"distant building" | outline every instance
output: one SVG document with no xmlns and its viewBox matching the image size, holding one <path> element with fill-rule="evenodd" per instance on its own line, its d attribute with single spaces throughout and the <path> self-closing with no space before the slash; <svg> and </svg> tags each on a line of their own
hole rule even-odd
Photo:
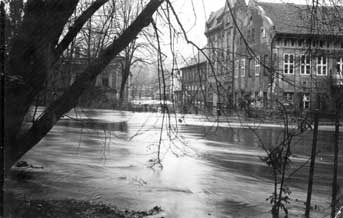
<svg viewBox="0 0 343 218">
<path fill-rule="evenodd" d="M 121 71 L 122 67 L 121 62 L 122 57 L 117 57 L 110 62 L 110 64 L 97 77 L 93 87 L 86 91 L 81 98 L 79 105 L 84 107 L 105 108 L 116 108 L 119 98 L 119 93 L 121 81 Z M 73 57 L 66 59 L 62 59 L 61 63 L 55 68 L 48 81 L 47 90 L 43 95 L 43 99 L 39 100 L 42 104 L 46 104 L 54 100 L 58 97 L 63 94 L 63 92 L 73 84 L 76 79 L 88 66 L 88 58 Z M 127 102 L 128 96 L 127 87 L 124 94 L 124 102 Z"/>
<path fill-rule="evenodd" d="M 211 106 L 213 113 L 218 113 L 226 111 L 232 103 L 231 101 L 232 77 L 232 68 L 231 61 L 232 63 L 233 35 L 232 28 L 229 27 L 228 12 L 225 6 L 217 11 L 212 13 L 211 14 L 206 24 L 205 34 L 207 38 L 207 49 L 210 61 L 208 61 L 207 68 L 207 76 L 208 80 L 207 89 L 207 105 Z"/>
<path fill-rule="evenodd" d="M 202 104 L 208 106 L 213 113 L 221 114 L 229 112 L 231 108 L 243 108 L 247 106 L 257 108 L 275 108 L 277 102 L 281 103 L 291 110 L 298 112 L 311 109 L 332 110 L 334 105 L 332 86 L 343 84 L 343 31 L 337 27 L 341 13 L 343 12 L 332 7 L 319 7 L 317 17 L 311 14 L 310 8 L 306 5 L 301 5 L 282 3 L 268 3 L 251 0 L 246 5 L 245 0 L 230 1 L 230 7 L 225 3 L 224 7 L 211 14 L 206 24 L 207 50 L 210 61 L 204 60 L 189 63 L 182 67 L 183 100 L 186 104 L 190 104 L 195 108 Z M 196 96 L 202 89 L 205 93 L 202 98 Z M 316 19 L 316 26 L 311 26 L 311 19 Z M 201 83 L 195 79 L 200 77 L 206 78 Z M 204 66 L 206 73 L 198 70 Z"/>
<path fill-rule="evenodd" d="M 206 58 L 200 51 L 199 54 L 192 58 L 185 66 L 180 69 L 182 75 L 181 79 L 182 83 L 182 106 L 183 104 L 182 112 L 198 113 L 200 112 L 204 113 L 207 111 L 212 109 L 212 99 L 208 100 L 208 98 L 213 98 L 209 94 L 210 92 L 208 91 L 207 68 L 208 67 Z"/>
<path fill-rule="evenodd" d="M 245 55 L 234 60 L 240 67 L 235 67 L 235 102 L 238 102 L 237 98 L 249 97 L 256 107 L 267 107 L 269 102 L 277 100 L 295 111 L 314 109 L 328 110 L 332 109 L 333 102 L 331 89 L 332 85 L 332 78 L 342 76 L 343 62 L 343 33 L 338 30 L 333 19 L 331 25 L 328 20 L 323 21 L 323 17 L 316 17 L 317 27 L 311 27 L 311 12 L 307 5 L 300 5 L 281 3 L 264 3 L 251 0 L 247 7 L 246 17 L 240 27 L 248 46 L 241 43 L 237 52 Z M 336 12 L 334 8 L 320 7 L 318 14 L 333 16 Z"/>
</svg>

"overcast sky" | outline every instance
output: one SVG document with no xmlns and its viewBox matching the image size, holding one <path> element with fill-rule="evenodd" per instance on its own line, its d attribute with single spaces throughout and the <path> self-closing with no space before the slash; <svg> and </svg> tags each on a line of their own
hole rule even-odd
<svg viewBox="0 0 343 218">
<path fill-rule="evenodd" d="M 205 23 L 209 16 L 211 12 L 215 11 L 219 9 L 225 5 L 225 0 L 172 0 L 173 5 L 179 16 L 185 28 L 188 32 L 188 37 L 198 45 L 203 48 L 206 44 L 206 38 L 204 34 L 205 28 Z M 192 56 L 192 46 L 188 47 L 182 40 L 178 42 L 179 48 L 181 53 L 185 56 Z M 263 0 L 263 2 L 280 2 L 304 3 L 310 0 Z"/>
</svg>

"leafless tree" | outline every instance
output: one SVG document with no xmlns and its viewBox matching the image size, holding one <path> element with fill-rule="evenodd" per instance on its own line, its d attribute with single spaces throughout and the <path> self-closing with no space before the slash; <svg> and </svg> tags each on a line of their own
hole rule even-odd
<svg viewBox="0 0 343 218">
<path fill-rule="evenodd" d="M 69 19 L 73 14 L 79 2 L 78 0 L 49 1 L 33 0 L 26 1 L 22 24 L 19 28 L 18 33 L 13 40 L 13 46 L 9 52 L 6 62 L 6 72 L 5 137 L 5 172 L 8 173 L 9 168 L 21 157 L 45 136 L 61 117 L 64 114 L 74 107 L 83 92 L 92 85 L 96 77 L 114 57 L 124 50 L 136 37 L 141 30 L 152 22 L 152 16 L 158 9 L 164 0 L 152 0 L 147 2 L 136 18 L 125 30 L 104 49 L 100 51 L 98 57 L 94 59 L 84 71 L 63 95 L 48 106 L 38 120 L 37 120 L 28 128 L 23 128 L 23 124 L 24 117 L 36 97 L 43 88 L 50 70 L 59 59 L 63 53 L 81 30 L 84 25 L 97 10 L 108 2 L 108 0 L 94 0 L 77 18 L 69 29 L 66 34 L 62 34 Z"/>
</svg>

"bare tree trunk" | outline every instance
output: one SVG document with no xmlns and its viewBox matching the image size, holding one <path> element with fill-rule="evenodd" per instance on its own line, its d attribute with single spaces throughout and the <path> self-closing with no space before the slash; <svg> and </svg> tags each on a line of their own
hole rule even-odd
<svg viewBox="0 0 343 218">
<path fill-rule="evenodd" d="M 125 66 L 123 70 L 122 75 L 121 84 L 119 94 L 119 107 L 121 108 L 123 105 L 125 98 L 124 100 L 125 96 L 125 91 L 127 84 L 128 79 L 130 74 L 130 66 Z"/>
<path fill-rule="evenodd" d="M 11 89 L 7 98 L 10 102 L 10 106 L 14 108 L 15 103 L 20 104 L 20 108 L 24 107 L 25 109 L 18 109 L 19 111 L 9 113 L 10 117 L 7 117 L 7 121 L 10 128 L 6 131 L 9 136 L 6 148 L 5 172 L 8 172 L 11 166 L 44 137 L 56 123 L 62 115 L 66 113 L 74 107 L 75 107 L 83 91 L 90 87 L 97 76 L 115 56 L 119 54 L 131 41 L 135 39 L 138 33 L 145 27 L 149 25 L 152 20 L 152 16 L 163 2 L 163 0 L 150 0 L 146 6 L 132 24 L 123 32 L 121 36 L 105 49 L 101 53 L 98 58 L 91 63 L 82 74 L 78 77 L 73 85 L 59 98 L 55 101 L 45 110 L 40 119 L 35 122 L 29 130 L 16 139 L 16 136 L 20 128 L 21 122 L 29 107 L 32 101 L 25 100 L 25 97 L 34 97 L 38 89 L 31 87 L 31 83 L 25 83 L 28 85 L 19 86 L 21 92 L 15 92 L 17 89 Z M 31 76 L 35 74 L 38 66 L 34 66 L 37 68 L 30 71 Z M 25 43 L 21 43 L 21 47 L 25 47 Z M 10 119 L 14 119 L 14 124 L 11 124 L 12 120 Z M 42 63 L 37 58 L 37 63 Z M 17 63 L 14 59 L 12 63 Z M 36 65 L 40 66 L 43 64 L 38 64 Z M 42 54 L 38 56 L 41 58 Z M 68 0 L 63 0 L 66 1 L 72 1 Z"/>
<path fill-rule="evenodd" d="M 314 173 L 314 169 L 316 153 L 317 142 L 318 130 L 318 116 L 319 116 L 317 112 L 314 112 L 314 121 L 313 140 L 311 156 L 311 161 L 310 166 L 309 177 L 308 188 L 306 205 L 305 214 L 305 218 L 310 218 L 311 197 L 312 193 L 313 177 Z"/>
<path fill-rule="evenodd" d="M 46 1 L 40 0 L 35 1 L 28 1 L 26 7 L 22 25 L 19 30 L 19 34 L 14 39 L 8 59 L 5 89 L 5 144 L 5 154 L 6 158 L 15 154 L 20 145 L 15 143 L 22 126 L 24 118 L 35 98 L 43 88 L 51 65 L 51 61 L 54 56 L 53 48 L 63 30 L 64 26 L 77 4 L 77 0 Z"/>
<path fill-rule="evenodd" d="M 4 120 L 4 110 L 3 112 L 5 102 L 4 99 L 5 89 L 4 91 L 5 83 L 5 21 L 6 23 L 5 14 L 5 6 L 4 2 L 1 2 L 0 5 L 0 62 L 1 84 L 1 91 L 0 89 L 1 95 L 0 93 L 1 97 L 0 116 L 2 121 Z M 4 149 L 5 139 L 3 133 L 3 131 L 0 131 L 1 144 L 0 147 L 0 165 L 1 169 L 3 169 L 4 157 Z M 3 190 L 1 187 L 0 196 L 1 196 L 0 201 L 0 215 L 4 214 L 3 213 Z M 4 181 L 3 178 L 3 170 L 0 170 L 0 184 L 2 188 L 3 186 Z M 5 130 L 4 122 L 1 122 L 1 130 Z"/>
<path fill-rule="evenodd" d="M 336 112 L 335 131 L 334 151 L 334 159 L 333 174 L 332 191 L 331 210 L 331 218 L 335 218 L 336 209 L 337 195 L 338 186 L 337 181 L 338 163 L 339 143 L 339 125 L 340 109 L 340 102 L 337 102 Z"/>
</svg>

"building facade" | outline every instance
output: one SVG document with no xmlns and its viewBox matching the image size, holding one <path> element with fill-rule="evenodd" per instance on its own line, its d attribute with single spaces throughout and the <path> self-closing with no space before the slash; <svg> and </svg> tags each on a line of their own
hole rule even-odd
<svg viewBox="0 0 343 218">
<path fill-rule="evenodd" d="M 225 6 L 212 14 L 206 23 L 206 32 L 209 61 L 207 61 L 207 81 L 206 88 L 207 104 L 213 106 L 213 113 L 224 112 L 235 108 L 246 109 L 246 107 L 258 109 L 267 108 L 274 109 L 281 104 L 289 110 L 300 112 L 313 109 L 328 110 L 333 110 L 335 99 L 332 88 L 333 84 L 342 84 L 343 56 L 343 31 L 337 26 L 341 23 L 339 19 L 342 12 L 331 7 L 318 7 L 318 13 L 312 14 L 310 6 L 284 3 L 269 3 L 250 0 L 247 5 L 244 0 L 226 1 Z M 183 82 L 187 84 L 196 82 L 194 79 L 190 81 L 183 77 Z"/>
<path fill-rule="evenodd" d="M 338 75 L 342 78 L 342 65 L 343 33 L 336 30 L 335 26 L 323 21 L 322 17 L 314 16 L 311 12 L 307 5 L 300 5 L 280 3 L 268 3 L 258 2 L 251 0 L 247 8 L 247 15 L 245 25 L 241 27 L 249 44 L 242 47 L 242 50 L 246 50 L 249 60 L 245 62 L 251 63 L 253 59 L 253 64 L 249 68 L 251 72 L 243 76 L 241 71 L 241 76 L 245 78 L 248 87 L 244 90 L 251 100 L 254 106 L 259 107 L 274 106 L 281 103 L 286 106 L 289 110 L 300 111 L 318 109 L 325 111 L 333 109 L 332 79 Z M 331 8 L 318 8 L 318 14 L 326 13 L 331 14 Z M 316 28 L 310 25 L 314 19 L 317 23 Z"/>
<path fill-rule="evenodd" d="M 185 66 L 180 69 L 181 73 L 181 79 L 182 83 L 181 87 L 182 95 L 182 101 L 181 105 L 182 105 L 181 111 L 185 113 L 206 113 L 212 110 L 212 105 L 208 99 L 212 97 L 209 90 L 207 74 L 208 62 L 204 54 L 200 52 L 196 56 L 191 59 Z"/>
<path fill-rule="evenodd" d="M 80 100 L 79 105 L 84 107 L 105 108 L 116 108 L 119 101 L 119 93 L 121 82 L 122 57 L 116 57 L 106 67 L 97 77 L 93 86 L 86 90 Z M 89 61 L 87 58 L 77 57 L 71 57 L 62 60 L 55 68 L 53 74 L 50 75 L 47 86 L 47 90 L 42 93 L 42 99 L 40 99 L 41 104 L 45 105 L 48 104 L 63 94 L 63 92 L 71 86 L 79 75 L 87 68 Z M 124 94 L 124 103 L 128 102 L 128 84 Z"/>
</svg>

